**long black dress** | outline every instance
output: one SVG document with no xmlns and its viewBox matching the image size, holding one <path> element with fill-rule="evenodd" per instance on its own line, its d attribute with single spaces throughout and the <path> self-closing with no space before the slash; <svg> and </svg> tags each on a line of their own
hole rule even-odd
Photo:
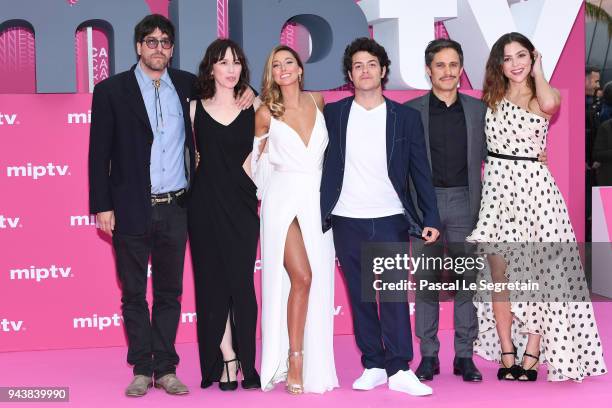
<svg viewBox="0 0 612 408">
<path fill-rule="evenodd" d="M 223 357 L 219 349 L 230 310 L 234 348 L 240 361 L 244 378 L 251 379 L 258 374 L 255 369 L 255 346 L 258 309 L 254 287 L 254 269 L 259 231 L 259 221 L 257 210 L 256 186 L 245 172 L 242 166 L 252 149 L 254 130 L 254 108 L 242 111 L 233 122 L 226 126 L 214 120 L 198 100 L 194 120 L 194 129 L 198 150 L 201 156 L 200 163 L 195 175 L 190 198 L 188 218 L 190 244 L 194 274 L 198 343 L 203 386 L 209 385 L 211 381 L 219 381 L 223 368 Z"/>
</svg>

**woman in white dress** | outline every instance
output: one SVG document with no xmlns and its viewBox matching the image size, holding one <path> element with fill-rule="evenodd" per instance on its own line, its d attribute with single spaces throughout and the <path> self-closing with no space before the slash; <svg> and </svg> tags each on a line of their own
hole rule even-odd
<svg viewBox="0 0 612 408">
<path fill-rule="evenodd" d="M 561 102 L 560 93 L 546 81 L 542 68 L 542 57 L 526 37 L 518 33 L 510 33 L 502 36 L 493 46 L 487 64 L 483 100 L 488 106 L 485 129 L 488 153 L 484 171 L 482 198 L 477 227 L 466 240 L 477 243 L 487 255 L 493 282 L 540 282 L 541 291 L 505 291 L 493 294 L 491 303 L 479 291 L 475 297 L 479 320 L 479 334 L 473 349 L 484 358 L 500 361 L 498 380 L 536 381 L 539 362 L 547 362 L 549 381 L 575 380 L 580 381 L 586 377 L 603 374 L 606 370 L 601 344 L 573 231 L 564 200 L 548 168 L 537 159 L 538 154 L 544 151 L 550 118 L 558 111 Z M 522 354 L 522 363 L 516 358 Z"/>
<path fill-rule="evenodd" d="M 256 113 L 256 146 L 254 150 L 255 160 L 254 173 L 261 197 L 262 315 L 262 351 L 261 382 L 263 390 L 271 390 L 275 383 L 286 380 L 286 390 L 292 394 L 307 392 L 322 393 L 338 386 L 333 353 L 334 248 L 331 232 L 323 233 L 320 221 L 319 192 L 323 159 L 328 140 L 328 136 L 322 111 L 324 103 L 321 94 L 303 92 L 303 65 L 295 51 L 285 46 L 278 46 L 272 50 L 265 67 L 262 89 L 262 105 Z M 262 181 L 262 173 L 266 172 L 266 162 L 270 170 L 266 180 Z"/>
</svg>

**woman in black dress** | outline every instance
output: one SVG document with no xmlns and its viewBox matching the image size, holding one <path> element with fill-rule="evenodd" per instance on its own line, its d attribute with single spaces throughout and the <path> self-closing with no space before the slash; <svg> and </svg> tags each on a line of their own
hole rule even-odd
<svg viewBox="0 0 612 408">
<path fill-rule="evenodd" d="M 192 120 L 197 149 L 200 157 L 191 192 L 188 217 L 190 245 L 194 272 L 198 341 L 202 379 L 201 387 L 205 388 L 218 380 L 221 390 L 235 390 L 238 384 L 237 377 L 241 369 L 243 378 L 242 385 L 244 389 L 256 389 L 260 387 L 259 375 L 255 369 L 255 344 L 257 317 L 257 305 L 254 287 L 254 268 L 259 230 L 257 207 L 256 188 L 246 171 L 249 155 L 252 149 L 254 133 L 254 107 L 243 110 L 238 106 L 239 95 L 251 91 L 248 85 L 249 76 L 244 53 L 237 44 L 227 39 L 218 39 L 209 46 L 200 65 L 197 85 L 200 99 L 191 102 Z"/>
</svg>

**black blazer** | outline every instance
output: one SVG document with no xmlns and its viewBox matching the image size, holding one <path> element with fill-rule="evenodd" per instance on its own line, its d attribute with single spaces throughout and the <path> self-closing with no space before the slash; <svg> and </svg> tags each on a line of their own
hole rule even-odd
<svg viewBox="0 0 612 408">
<path fill-rule="evenodd" d="M 471 96 L 459 93 L 458 96 L 460 98 L 464 113 L 467 133 L 467 154 L 469 201 L 471 221 L 475 228 L 477 222 L 480 207 L 482 186 L 481 179 L 482 164 L 487 155 L 486 137 L 484 132 L 485 124 L 486 106 L 482 101 Z M 426 149 L 428 162 L 431 170 L 431 159 L 429 143 L 429 108 L 430 92 L 420 97 L 406 102 L 405 105 L 420 111 L 422 121 L 424 126 Z M 413 189 L 412 193 L 414 201 L 416 199 L 416 193 Z"/>
<path fill-rule="evenodd" d="M 422 125 L 419 113 L 415 110 L 385 98 L 387 111 L 386 126 L 386 144 L 388 171 L 389 178 L 405 209 L 404 214 L 410 224 L 410 235 L 421 237 L 423 227 L 440 228 L 440 218 L 438 213 L 436 197 L 432 182 L 431 170 L 427 162 L 426 152 Z M 323 232 L 331 228 L 331 213 L 340 196 L 344 175 L 346 132 L 351 107 L 354 97 L 349 97 L 339 101 L 325 105 L 324 114 L 329 135 L 329 142 L 324 163 L 321 187 L 321 212 Z M 410 177 L 414 183 L 418 196 L 418 205 L 423 215 L 422 221 L 417 214 L 410 195 L 409 186 Z"/>
<path fill-rule="evenodd" d="M 140 234 L 145 232 L 151 220 L 151 203 L 150 158 L 153 135 L 146 109 L 134 71 L 135 65 L 130 70 L 113 76 L 95 85 L 92 99 L 89 156 L 89 180 L 90 212 L 95 213 L 113 210 L 115 215 L 115 232 L 127 234 Z M 188 72 L 168 68 L 168 73 L 178 94 L 182 106 L 185 126 L 185 145 L 184 152 L 186 177 L 189 184 L 195 169 L 194 152 L 194 142 L 189 112 L 189 99 L 193 94 L 196 77 Z"/>
</svg>

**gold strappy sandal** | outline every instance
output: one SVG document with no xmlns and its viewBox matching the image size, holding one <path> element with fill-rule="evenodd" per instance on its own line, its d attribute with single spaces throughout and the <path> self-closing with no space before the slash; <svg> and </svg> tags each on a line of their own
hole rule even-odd
<svg viewBox="0 0 612 408">
<path fill-rule="evenodd" d="M 303 384 L 292 384 L 287 381 L 286 384 L 286 390 L 289 394 L 296 395 L 303 394 L 304 391 Z M 289 349 L 287 361 L 287 367 L 289 367 L 289 359 L 292 357 L 296 357 L 296 358 L 304 355 L 304 350 L 293 352 L 292 353 Z"/>
</svg>

